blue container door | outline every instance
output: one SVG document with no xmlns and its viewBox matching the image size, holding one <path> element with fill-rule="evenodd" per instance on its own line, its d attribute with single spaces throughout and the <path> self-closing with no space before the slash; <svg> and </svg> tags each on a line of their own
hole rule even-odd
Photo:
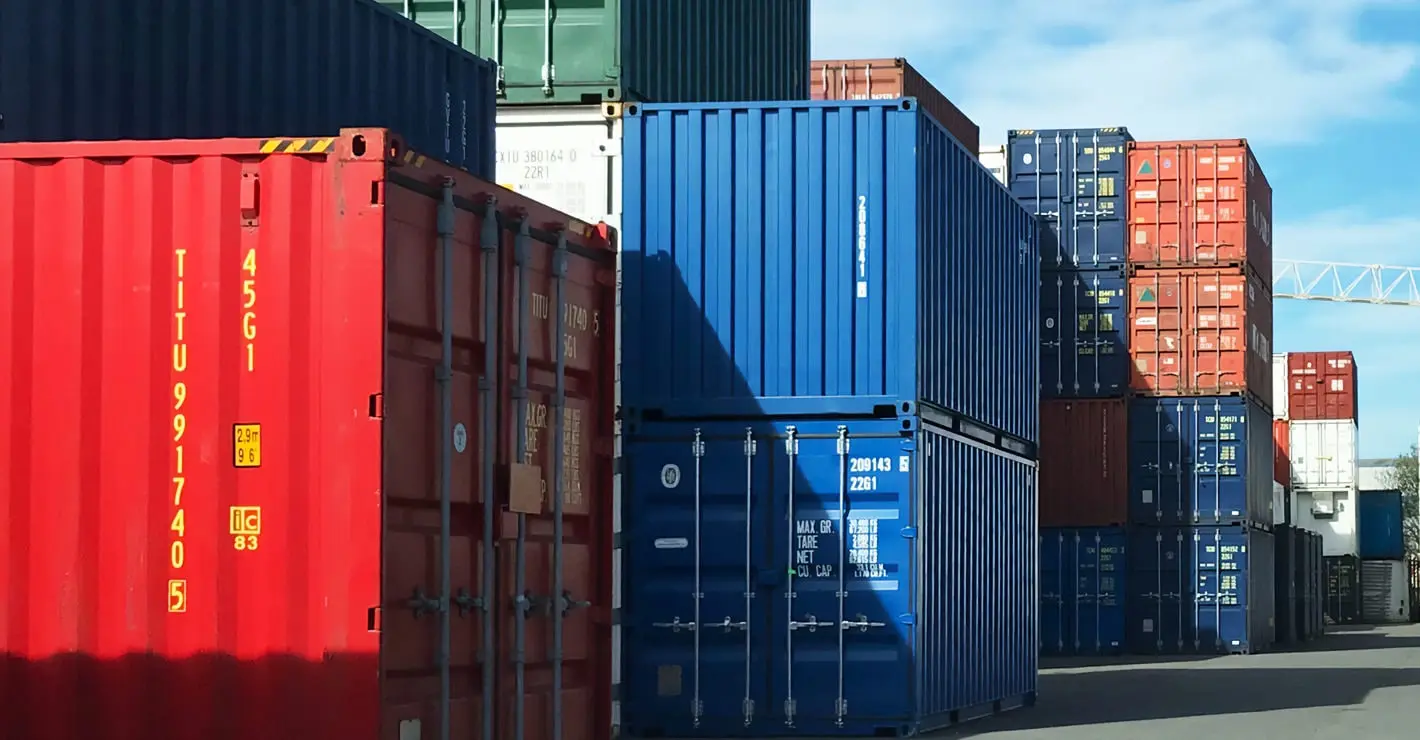
<svg viewBox="0 0 1420 740">
<path fill-rule="evenodd" d="M 1130 549 L 1131 577 L 1131 598 L 1127 639 L 1131 652 L 1162 654 L 1182 653 L 1192 648 L 1196 622 L 1193 606 L 1195 599 L 1195 581 L 1188 555 L 1190 551 L 1183 542 L 1184 531 L 1178 528 L 1136 529 Z"/>
<path fill-rule="evenodd" d="M 880 426 L 884 436 L 849 436 L 831 423 L 802 424 L 774 448 L 775 523 L 771 556 L 789 577 L 782 599 L 773 600 L 769 652 L 776 657 L 770 711 L 780 713 L 783 723 L 805 734 L 836 734 L 848 727 L 859 733 L 904 722 L 915 715 L 915 698 L 911 680 L 913 654 L 907 616 L 913 612 L 911 560 L 912 442 L 895 434 L 895 422 L 858 423 L 855 427 Z"/>
<path fill-rule="evenodd" d="M 1075 268 L 1096 269 L 1126 263 L 1127 144 L 1132 138 L 1124 128 L 1096 129 L 1011 131 L 1008 135 L 1007 172 L 1009 190 L 1027 210 L 1044 217 L 1058 236 L 1054 253 L 1042 253 L 1042 269 Z"/>
<path fill-rule="evenodd" d="M 1076 576 L 1075 639 L 1077 653 L 1106 654 L 1119 651 L 1123 646 L 1125 626 L 1124 598 L 1126 538 L 1122 530 L 1108 529 L 1104 530 L 1084 530 L 1080 538 L 1078 567 Z"/>
<path fill-rule="evenodd" d="M 770 565 L 766 537 L 771 508 L 770 460 L 765 439 L 757 441 L 742 427 L 704 428 L 697 443 L 694 426 L 676 424 L 667 435 L 633 443 L 629 511 L 635 512 L 626 532 L 626 677 L 628 730 L 675 736 L 713 732 L 734 733 L 769 707 L 769 614 L 776 601 L 772 587 L 783 571 Z"/>
<path fill-rule="evenodd" d="M 1197 630 L 1194 643 L 1200 651 L 1227 652 L 1250 651 L 1253 636 L 1249 620 L 1251 608 L 1250 591 L 1253 575 L 1250 569 L 1249 533 L 1245 528 L 1202 528 L 1194 530 L 1191 537 L 1196 560 L 1197 594 Z M 1259 650 L 1266 646 L 1258 645 Z"/>
<path fill-rule="evenodd" d="M 1074 530 L 1044 530 L 1040 537 L 1040 631 L 1041 653 L 1046 654 L 1065 654 L 1073 649 L 1075 628 L 1073 617 L 1074 588 L 1075 582 L 1072 564 L 1076 537 Z"/>
<path fill-rule="evenodd" d="M 1202 397 L 1194 398 L 1138 398 L 1130 403 L 1130 517 L 1134 523 L 1154 526 L 1223 525 L 1246 522 L 1271 524 L 1270 467 L 1263 471 L 1271 452 L 1259 452 L 1262 433 L 1270 437 L 1270 415 L 1256 404 L 1241 397 Z M 1249 464 L 1252 457 L 1260 464 Z"/>
<path fill-rule="evenodd" d="M 1261 590 L 1272 591 L 1269 556 L 1256 557 L 1252 545 L 1271 547 L 1270 535 L 1240 526 L 1228 527 L 1171 527 L 1135 530 L 1129 556 L 1133 566 L 1129 634 L 1130 650 L 1149 653 L 1218 653 L 1259 651 L 1270 645 L 1272 634 L 1263 634 L 1271 618 L 1270 597 L 1262 597 Z"/>
<path fill-rule="evenodd" d="M 1128 323 L 1126 313 L 1127 279 L 1121 270 L 1061 271 L 1041 273 L 1041 373 L 1042 395 L 1046 398 L 1071 398 L 1120 397 L 1128 390 L 1131 365 L 1127 349 Z"/>
</svg>

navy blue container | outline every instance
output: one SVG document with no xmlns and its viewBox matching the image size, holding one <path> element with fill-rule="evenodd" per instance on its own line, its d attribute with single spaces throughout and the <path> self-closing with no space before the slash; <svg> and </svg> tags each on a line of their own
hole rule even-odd
<svg viewBox="0 0 1420 740">
<path fill-rule="evenodd" d="M 1403 500 L 1401 490 L 1364 490 L 1359 492 L 1357 516 L 1359 556 L 1364 560 L 1398 560 L 1405 558 L 1405 548 L 1403 524 Z"/>
<path fill-rule="evenodd" d="M 1278 644 L 1289 644 L 1305 639 L 1308 626 L 1306 611 L 1306 554 L 1310 544 L 1305 537 L 1305 532 L 1286 524 L 1274 526 L 1275 568 L 1274 600 L 1276 612 L 1276 640 Z"/>
<path fill-rule="evenodd" d="M 1128 285 L 1124 271 L 1121 267 L 1104 270 L 1060 270 L 1043 272 L 1041 276 L 1041 368 L 1042 396 L 1047 399 L 1072 398 L 1110 398 L 1124 396 L 1128 391 L 1132 366 L 1127 349 L 1129 330 L 1127 315 Z"/>
<path fill-rule="evenodd" d="M 1266 529 L 1272 525 L 1272 474 L 1273 446 L 1271 413 L 1252 399 L 1239 396 L 1206 397 L 1138 398 L 1131 400 L 1129 425 L 1130 445 L 1130 521 L 1153 526 L 1170 525 L 1250 523 Z"/>
<path fill-rule="evenodd" d="M 369 0 L 203 0 L 199 2 L 132 0 L 80 4 L 39 0 L 5 0 L 0 32 L 0 142 L 33 141 L 334 136 L 344 127 L 384 127 L 397 131 L 414 150 L 490 180 L 494 175 L 497 66 L 477 57 Z"/>
<path fill-rule="evenodd" d="M 1245 526 L 1223 527 L 1177 527 L 1139 528 L 1131 531 L 1128 645 L 1131 652 L 1154 654 L 1219 653 L 1249 653 L 1265 651 L 1275 640 L 1274 542 L 1272 533 Z"/>
<path fill-rule="evenodd" d="M 1360 559 L 1354 556 L 1324 556 L 1322 566 L 1324 577 L 1321 594 L 1323 605 L 1324 619 L 1334 624 L 1352 624 L 1361 622 L 1362 592 Z"/>
<path fill-rule="evenodd" d="M 1084 655 L 1117 654 L 1124 649 L 1126 616 L 1125 610 L 1127 535 L 1122 527 L 1095 528 L 1042 528 L 1040 535 L 1040 635 L 1042 655 Z"/>
<path fill-rule="evenodd" d="M 1037 683 L 1037 593 L 1036 472 L 1034 462 L 968 440 L 913 417 L 887 420 L 723 420 L 711 422 L 645 422 L 627 424 L 628 475 L 623 522 L 623 731 L 631 737 L 903 736 L 948 724 L 955 719 L 1032 702 Z"/>
<path fill-rule="evenodd" d="M 622 401 L 630 418 L 912 414 L 918 405 L 945 410 L 1032 445 L 1038 437 L 1039 267 L 1037 223 L 968 151 L 908 98 L 899 100 L 628 106 L 624 120 Z"/>
<path fill-rule="evenodd" d="M 1309 591 L 1307 595 L 1309 623 L 1310 623 L 1309 636 L 1316 637 L 1325 634 L 1326 626 L 1324 602 L 1325 575 L 1324 538 L 1319 533 L 1310 533 L 1310 557 L 1307 567 L 1307 581 Z"/>
<path fill-rule="evenodd" d="M 1045 217 L 1059 237 L 1056 252 L 1041 254 L 1044 269 L 1124 267 L 1127 251 L 1127 215 L 1128 143 L 1134 140 L 1125 127 L 1089 129 L 1014 130 L 1007 134 L 1007 183 L 1012 194 L 1029 210 Z"/>
</svg>

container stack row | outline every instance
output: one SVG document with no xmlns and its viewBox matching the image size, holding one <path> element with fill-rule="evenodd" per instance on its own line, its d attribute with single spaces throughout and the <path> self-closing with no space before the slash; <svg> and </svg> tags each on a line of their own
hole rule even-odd
<svg viewBox="0 0 1420 740">
<path fill-rule="evenodd" d="M 920 99 L 641 106 L 624 114 L 622 405 L 626 479 L 621 555 L 627 586 L 621 605 L 623 731 L 630 736 L 900 736 L 950 723 L 979 707 L 1003 709 L 1033 701 L 1036 676 L 1036 459 L 1039 434 L 1035 368 L 1039 235 L 1036 222 L 930 112 Z"/>
<path fill-rule="evenodd" d="M 1012 130 L 999 154 L 981 152 L 984 165 L 999 155 L 1010 192 L 1049 229 L 1043 231 L 1040 300 L 1041 452 L 1040 483 L 1041 593 L 1041 648 L 1049 654 L 1110 653 L 1124 650 L 1124 587 L 1129 578 L 1124 557 L 1128 540 L 1129 368 L 1127 350 L 1127 288 L 1125 272 L 1126 146 L 1132 140 L 1126 129 Z"/>
<path fill-rule="evenodd" d="M 1287 524 L 1277 524 L 1273 530 L 1276 553 L 1275 601 L 1276 605 L 1276 642 L 1280 645 L 1289 645 L 1313 639 L 1324 632 L 1324 583 L 1325 577 L 1322 535 Z"/>
<path fill-rule="evenodd" d="M 1404 549 L 1397 522 L 1387 523 L 1388 512 L 1380 497 L 1368 503 L 1359 491 L 1357 367 L 1352 353 L 1345 351 L 1274 353 L 1273 358 L 1273 407 L 1278 480 L 1285 483 L 1291 504 L 1287 513 L 1294 525 L 1322 533 L 1326 557 L 1354 556 L 1373 557 L 1362 553 L 1363 517 L 1369 513 L 1378 516 L 1372 526 L 1372 547 L 1379 548 L 1382 559 L 1402 557 Z"/>
</svg>

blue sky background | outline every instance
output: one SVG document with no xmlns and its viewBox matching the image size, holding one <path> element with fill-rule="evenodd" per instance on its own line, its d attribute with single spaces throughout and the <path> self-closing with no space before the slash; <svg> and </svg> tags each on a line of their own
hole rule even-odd
<svg viewBox="0 0 1420 740">
<path fill-rule="evenodd" d="M 1420 50 L 1420 0 L 1070 0 L 876 0 L 814 0 L 813 54 L 821 58 L 905 56 L 982 127 L 982 146 L 1002 144 L 1007 129 L 1127 125 L 1139 139 L 1246 137 L 1253 144 L 1274 190 L 1274 241 L 1278 258 L 1420 267 Z M 1274 310 L 1276 351 L 1353 350 L 1359 371 L 1361 456 L 1390 457 L 1415 444 L 1420 417 L 1420 307 L 1376 306 L 1281 299 Z"/>
</svg>

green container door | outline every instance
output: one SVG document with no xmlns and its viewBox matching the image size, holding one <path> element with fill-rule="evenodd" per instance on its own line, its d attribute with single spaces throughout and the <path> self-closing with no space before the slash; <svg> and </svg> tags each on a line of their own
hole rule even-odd
<svg viewBox="0 0 1420 740">
<path fill-rule="evenodd" d="M 806 99 L 808 94 L 810 0 L 487 0 L 380 0 L 383 5 L 405 15 L 473 53 L 499 62 L 501 73 L 500 104 L 591 104 L 609 101 L 632 100 L 662 103 Z"/>
</svg>

